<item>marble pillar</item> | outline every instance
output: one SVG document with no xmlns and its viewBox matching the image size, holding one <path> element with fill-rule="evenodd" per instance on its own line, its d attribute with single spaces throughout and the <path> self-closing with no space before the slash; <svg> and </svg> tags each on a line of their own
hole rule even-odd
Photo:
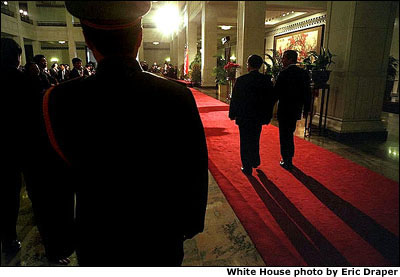
<svg viewBox="0 0 400 277">
<path fill-rule="evenodd" d="M 178 40 L 177 47 L 177 64 L 179 71 L 181 70 L 181 66 L 184 64 L 184 60 L 186 37 L 186 31 L 184 27 L 183 29 L 178 32 L 178 37 L 177 35 Z M 179 77 L 179 74 L 178 75 Z"/>
<path fill-rule="evenodd" d="M 201 21 L 202 27 L 202 35 L 201 33 L 202 41 L 202 54 L 201 52 L 202 60 L 202 69 L 201 67 L 202 85 L 204 87 L 215 87 L 215 76 L 212 75 L 214 67 L 216 67 L 217 43 L 217 15 L 215 7 L 212 6 L 211 1 L 207 2 L 203 2 L 202 11 Z"/>
<path fill-rule="evenodd" d="M 265 23 L 266 5 L 265 1 L 238 1 L 237 32 L 237 58 L 236 62 L 242 67 L 237 70 L 237 76 L 239 76 L 247 73 L 246 66 L 247 59 L 250 55 L 255 54 L 260 55 L 264 60 L 264 45 Z"/>
<path fill-rule="evenodd" d="M 145 61 L 144 50 L 144 42 L 142 41 L 140 46 L 139 49 L 137 56 L 137 60 L 140 61 L 138 62 Z"/>
<path fill-rule="evenodd" d="M 193 62 L 197 53 L 197 29 L 198 27 L 196 23 L 194 22 L 189 21 L 186 30 L 187 30 L 186 34 L 187 40 L 188 49 L 189 65 Z"/>
<path fill-rule="evenodd" d="M 17 42 L 20 46 L 22 50 L 21 59 L 21 66 L 24 66 L 25 65 L 27 61 L 26 62 L 25 48 L 24 39 L 21 35 L 19 36 L 18 36 L 16 40 Z"/>
<path fill-rule="evenodd" d="M 38 54 L 40 54 L 41 50 L 41 48 L 40 41 L 32 41 L 33 54 L 34 56 Z"/>
<path fill-rule="evenodd" d="M 22 23 L 19 11 L 19 4 L 15 4 L 17 5 L 10 5 L 10 9 L 15 13 L 16 17 L 17 28 L 18 32 L 16 33 L 19 34 L 15 37 L 13 37 L 14 41 L 16 41 L 21 48 L 22 49 L 21 60 L 21 66 L 25 65 L 26 64 L 25 45 L 24 46 L 23 30 Z"/>
<path fill-rule="evenodd" d="M 334 55 L 335 64 L 331 66 L 332 73 L 329 81 L 331 89 L 328 110 L 328 118 L 327 123 L 328 129 L 339 135 L 348 134 L 357 134 L 373 133 L 378 137 L 385 139 L 387 134 L 385 127 L 381 120 L 381 115 L 386 79 L 386 72 L 392 37 L 397 2 L 385 1 L 374 2 L 354 1 L 332 1 L 328 3 L 325 44 Z"/>
<path fill-rule="evenodd" d="M 72 59 L 76 57 L 77 57 L 76 43 L 74 38 L 73 31 L 74 31 L 73 20 L 72 15 L 68 12 L 66 12 L 66 21 L 67 27 L 68 47 L 68 51 L 69 57 L 68 64 L 71 64 L 71 69 L 72 67 Z"/>
<path fill-rule="evenodd" d="M 178 64 L 178 38 L 176 34 L 174 34 L 173 33 L 171 42 L 172 48 L 171 46 L 172 51 L 171 52 L 171 63 L 175 66 L 179 65 Z"/>
</svg>

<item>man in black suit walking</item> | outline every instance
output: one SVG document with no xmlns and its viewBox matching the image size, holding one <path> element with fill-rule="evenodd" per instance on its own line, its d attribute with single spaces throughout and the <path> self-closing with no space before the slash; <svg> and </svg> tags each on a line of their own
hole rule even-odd
<svg viewBox="0 0 400 277">
<path fill-rule="evenodd" d="M 252 168 L 256 168 L 260 165 L 259 144 L 260 136 L 263 124 L 269 124 L 272 117 L 273 97 L 273 86 L 271 80 L 268 76 L 262 74 L 258 71 L 263 63 L 263 59 L 257 55 L 252 55 L 248 57 L 247 66 L 249 73 L 238 78 L 233 89 L 229 113 L 229 117 L 232 121 L 236 119 L 236 123 L 239 127 L 240 137 L 240 149 L 242 164 L 241 170 L 249 176 L 252 172 Z"/>
<path fill-rule="evenodd" d="M 302 111 L 304 119 L 306 117 L 310 109 L 311 96 L 310 83 L 310 79 L 306 71 L 296 66 L 297 58 L 297 52 L 293 50 L 288 50 L 284 52 L 282 61 L 284 68 L 279 75 L 275 87 L 275 91 L 276 99 L 279 100 L 278 109 L 279 132 L 280 138 L 280 144 L 282 160 L 280 161 L 280 165 L 289 171 L 293 166 L 292 159 L 294 155 L 294 140 L 293 135 L 296 128 L 296 124 L 297 120 L 301 119 Z"/>
</svg>

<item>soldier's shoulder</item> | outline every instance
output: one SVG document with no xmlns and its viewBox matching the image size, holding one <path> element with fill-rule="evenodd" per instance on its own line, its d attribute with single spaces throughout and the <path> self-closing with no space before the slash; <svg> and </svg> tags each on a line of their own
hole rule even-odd
<svg viewBox="0 0 400 277">
<path fill-rule="evenodd" d="M 142 75 L 141 73 L 141 78 L 143 78 L 143 81 L 149 89 L 153 89 L 162 91 L 165 93 L 169 93 L 178 95 L 182 94 L 186 94 L 191 91 L 186 87 L 186 86 L 173 81 L 167 79 L 158 75 L 148 72 L 144 71 Z"/>
</svg>

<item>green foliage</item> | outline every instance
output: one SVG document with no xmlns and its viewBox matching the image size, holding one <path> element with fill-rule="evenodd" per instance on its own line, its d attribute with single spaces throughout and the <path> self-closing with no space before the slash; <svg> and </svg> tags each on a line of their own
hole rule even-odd
<svg viewBox="0 0 400 277">
<path fill-rule="evenodd" d="M 387 80 L 394 81 L 396 77 L 398 64 L 399 64 L 399 60 L 393 57 L 394 56 L 389 56 L 389 59 L 387 71 Z"/>
<path fill-rule="evenodd" d="M 308 68 L 314 70 L 327 70 L 327 69 L 333 62 L 332 57 L 337 56 L 332 54 L 329 50 L 322 47 L 321 46 L 320 53 L 319 55 L 317 52 L 313 51 L 308 52 L 308 57 L 303 60 L 303 64 Z"/>
<path fill-rule="evenodd" d="M 190 78 L 193 83 L 198 85 L 201 84 L 201 53 L 199 52 L 198 51 L 194 59 L 191 63 L 189 67 L 190 70 L 189 71 Z"/>
<path fill-rule="evenodd" d="M 217 58 L 217 66 L 213 68 L 213 71 L 212 75 L 215 76 L 217 85 L 218 84 L 222 84 L 221 85 L 227 84 L 227 80 L 228 74 L 226 70 L 224 68 L 225 64 L 225 60 L 221 57 L 223 56 L 213 56 Z"/>
<path fill-rule="evenodd" d="M 195 64 L 199 64 L 201 69 L 201 53 L 199 52 L 198 51 L 194 59 L 191 64 L 190 63 L 189 69 L 192 69 Z"/>
<path fill-rule="evenodd" d="M 198 63 L 192 63 L 191 72 L 191 81 L 195 84 L 201 84 L 201 65 Z"/>
<path fill-rule="evenodd" d="M 270 61 L 272 62 L 272 67 L 270 64 L 266 63 L 267 68 L 266 70 L 266 74 L 270 75 L 276 80 L 277 77 L 280 71 L 283 69 L 282 58 L 279 53 L 278 51 L 274 51 L 273 49 L 268 49 L 268 50 L 273 52 L 273 54 L 272 55 L 268 54 L 265 54 Z"/>
</svg>

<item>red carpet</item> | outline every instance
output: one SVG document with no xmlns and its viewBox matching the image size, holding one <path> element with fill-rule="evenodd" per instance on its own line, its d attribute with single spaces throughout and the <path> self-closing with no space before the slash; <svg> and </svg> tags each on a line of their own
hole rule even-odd
<svg viewBox="0 0 400 277">
<path fill-rule="evenodd" d="M 290 173 L 279 166 L 280 157 L 278 128 L 271 125 L 263 126 L 260 145 L 261 165 L 258 172 L 253 171 L 253 176 L 247 178 L 240 170 L 239 134 L 237 126 L 228 117 L 229 106 L 192 88 L 206 133 L 209 156 L 209 169 L 267 265 L 276 266 L 386 266 L 399 264 L 399 184 L 355 163 L 300 138 L 295 138 L 296 153 L 293 162 L 296 168 Z"/>
</svg>

